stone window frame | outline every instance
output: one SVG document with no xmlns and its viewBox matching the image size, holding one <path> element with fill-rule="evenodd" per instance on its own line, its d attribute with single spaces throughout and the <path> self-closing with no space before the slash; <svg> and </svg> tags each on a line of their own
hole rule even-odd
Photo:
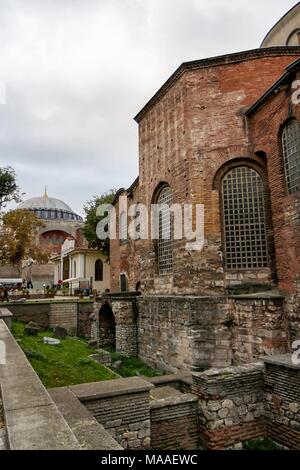
<svg viewBox="0 0 300 470">
<path fill-rule="evenodd" d="M 224 269 L 225 272 L 245 272 L 250 271 L 257 272 L 267 269 L 271 269 L 272 278 L 274 282 L 277 282 L 277 276 L 275 252 L 273 229 L 273 222 L 272 217 L 270 192 L 267 174 L 267 160 L 265 152 L 256 152 L 253 157 L 237 157 L 224 163 L 217 171 L 214 177 L 212 189 L 218 192 L 219 198 L 220 227 L 222 240 L 222 249 Z M 264 188 L 265 211 L 265 215 L 267 234 L 267 244 L 268 266 L 264 268 L 227 268 L 226 265 L 225 255 L 226 251 L 225 244 L 226 239 L 225 236 L 224 224 L 223 205 L 222 182 L 225 175 L 232 169 L 241 166 L 247 166 L 257 172 L 261 176 Z"/>
<path fill-rule="evenodd" d="M 295 184 L 298 185 L 299 189 L 297 188 L 295 191 L 294 184 L 292 188 L 288 181 L 289 176 L 288 174 L 289 170 L 288 165 L 289 167 L 289 160 L 292 156 L 288 156 L 285 152 L 284 133 L 289 125 L 294 122 L 297 123 L 299 131 L 299 141 L 298 143 L 300 152 L 300 122 L 296 117 L 292 116 L 284 122 L 281 126 L 279 133 L 279 144 L 280 154 L 282 162 L 282 167 L 284 178 L 284 182 L 285 190 L 286 194 L 291 195 L 298 193 L 300 191 L 300 176 L 299 178 L 299 182 Z M 300 173 L 300 167 L 296 170 Z M 300 155 L 298 159 L 300 163 Z"/>
<path fill-rule="evenodd" d="M 95 282 L 102 282 L 103 280 L 103 269 L 104 267 L 103 262 L 99 257 L 95 262 Z"/>
</svg>

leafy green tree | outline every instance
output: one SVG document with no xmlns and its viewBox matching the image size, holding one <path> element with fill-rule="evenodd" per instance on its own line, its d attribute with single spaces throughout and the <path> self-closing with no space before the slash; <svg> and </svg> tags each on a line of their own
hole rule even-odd
<svg viewBox="0 0 300 470">
<path fill-rule="evenodd" d="M 101 217 L 97 217 L 96 213 L 99 205 L 112 203 L 116 194 L 116 190 L 110 190 L 109 192 L 105 193 L 101 196 L 95 196 L 86 203 L 84 207 L 85 217 L 85 224 L 83 229 L 83 233 L 88 243 L 89 247 L 97 249 L 102 250 L 104 254 L 109 255 L 109 240 L 100 240 L 97 236 L 96 230 L 98 222 L 103 218 Z"/>
<path fill-rule="evenodd" d="M 33 212 L 23 209 L 19 209 L 5 213 L 2 217 L 0 229 L 0 264 L 10 264 L 17 267 L 21 273 L 23 261 L 30 259 L 38 263 L 45 263 L 48 261 L 50 253 L 47 247 L 39 247 L 39 229 L 45 225 L 37 218 Z"/>
<path fill-rule="evenodd" d="M 0 170 L 0 210 L 5 207 L 7 203 L 14 201 L 15 202 L 20 202 L 20 191 L 18 186 L 16 182 L 16 175 L 14 170 L 10 167 L 2 167 Z"/>
</svg>

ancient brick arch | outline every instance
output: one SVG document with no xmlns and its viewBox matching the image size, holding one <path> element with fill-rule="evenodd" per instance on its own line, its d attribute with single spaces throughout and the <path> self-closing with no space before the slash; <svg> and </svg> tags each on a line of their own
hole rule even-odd
<svg viewBox="0 0 300 470">
<path fill-rule="evenodd" d="M 138 312 L 136 302 L 137 297 L 141 294 L 138 292 L 126 292 L 128 293 L 112 294 L 106 294 L 102 299 L 102 303 L 99 312 L 99 340 L 100 346 L 104 346 L 106 344 L 112 344 L 112 339 L 114 339 L 114 343 L 116 347 L 116 352 L 128 357 L 132 356 L 134 357 L 138 355 L 137 336 Z M 114 327 L 114 338 L 112 335 L 113 329 Z"/>
<path fill-rule="evenodd" d="M 104 302 L 100 308 L 99 313 L 99 338 L 101 346 L 106 346 L 111 345 L 115 346 L 116 338 L 116 323 L 114 314 L 111 306 L 108 301 L 104 301 Z"/>
</svg>

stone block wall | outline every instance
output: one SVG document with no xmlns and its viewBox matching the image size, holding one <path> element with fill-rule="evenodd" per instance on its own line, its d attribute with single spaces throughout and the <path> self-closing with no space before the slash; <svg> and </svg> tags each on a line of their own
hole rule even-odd
<svg viewBox="0 0 300 470">
<path fill-rule="evenodd" d="M 229 322 L 232 322 L 231 328 L 232 338 L 231 344 L 232 352 L 232 364 L 235 365 L 252 362 L 258 359 L 262 356 L 267 356 L 286 353 L 289 347 L 288 332 L 288 326 L 284 309 L 284 298 L 280 296 L 275 297 L 271 296 L 263 295 L 259 297 L 257 295 L 252 297 L 233 297 L 228 299 L 229 305 Z"/>
<path fill-rule="evenodd" d="M 90 337 L 91 335 L 91 327 L 92 323 L 91 318 L 90 318 L 93 313 L 94 309 L 94 305 L 93 302 L 79 302 L 78 305 L 78 336 Z"/>
<path fill-rule="evenodd" d="M 93 312 L 93 301 L 77 301 L 76 299 L 73 301 L 45 301 L 35 302 L 16 303 L 9 302 L 8 307 L 12 313 L 14 319 L 27 323 L 33 321 L 37 323 L 45 329 L 51 328 L 55 326 L 62 326 L 67 329 L 70 333 L 90 337 L 91 333 L 91 326 L 92 322 L 90 316 Z"/>
<path fill-rule="evenodd" d="M 134 325 L 121 325 L 116 325 L 116 352 L 128 357 L 136 357 L 138 352 L 137 335 L 137 325 L 133 324 Z"/>
<path fill-rule="evenodd" d="M 151 444 L 150 413 L 149 390 L 154 386 L 138 377 L 126 379 L 119 379 L 107 382 L 101 382 L 93 384 L 78 385 L 71 388 L 74 393 L 93 415 L 98 421 L 124 449 L 138 450 L 141 449 L 149 449 Z"/>
<path fill-rule="evenodd" d="M 145 362 L 154 367 L 175 373 L 179 371 L 205 370 L 214 367 L 223 367 L 252 362 L 264 355 L 268 355 L 285 353 L 288 349 L 288 326 L 283 306 L 284 300 L 281 296 L 259 296 L 255 295 L 246 297 L 225 297 L 169 296 L 142 296 L 137 299 L 138 313 L 138 339 L 139 355 Z"/>
<path fill-rule="evenodd" d="M 204 448 L 212 450 L 231 448 L 238 448 L 242 446 L 241 442 L 265 436 L 266 430 L 264 415 L 263 370 L 263 366 L 259 364 L 219 370 L 214 369 L 201 373 L 193 374 L 194 383 L 192 392 L 199 397 L 199 435 L 200 443 Z"/>
<path fill-rule="evenodd" d="M 275 357 L 266 360 L 264 383 L 266 419 L 267 429 L 268 435 L 277 442 L 293 450 L 300 450 L 300 366 L 294 366 L 291 362 L 291 355 Z"/>
<path fill-rule="evenodd" d="M 286 319 L 288 327 L 288 336 L 290 349 L 294 341 L 300 340 L 300 290 L 298 296 L 292 295 L 286 297 L 284 307 Z"/>
<path fill-rule="evenodd" d="M 49 327 L 50 319 L 50 302 L 42 302 L 36 303 L 30 302 L 32 303 L 26 302 L 28 303 L 9 303 L 8 308 L 13 314 L 13 319 L 26 323 L 33 321 L 40 325 L 46 329 Z"/>
<path fill-rule="evenodd" d="M 114 294 L 106 296 L 111 304 L 116 323 L 116 352 L 117 352 L 125 356 L 132 356 L 134 357 L 138 355 L 138 344 L 139 340 L 138 336 L 137 321 L 138 312 L 136 303 L 138 295 L 137 293 L 123 293 L 121 294 Z"/>
<path fill-rule="evenodd" d="M 178 396 L 172 396 L 165 399 L 160 399 L 155 401 L 151 401 L 150 405 L 151 427 L 151 448 L 159 450 L 196 450 L 198 447 L 198 402 L 196 396 L 189 394 L 178 394 Z"/>
<path fill-rule="evenodd" d="M 49 326 L 52 328 L 59 326 L 65 328 L 69 334 L 73 335 L 77 335 L 78 321 L 78 306 L 77 301 L 73 303 L 51 303 L 50 308 L 50 319 Z"/>
<path fill-rule="evenodd" d="M 203 369 L 208 368 L 213 364 L 222 366 L 231 364 L 231 354 L 230 343 L 231 333 L 225 324 L 228 314 L 228 306 L 225 301 L 218 298 L 209 298 L 174 296 L 144 296 L 138 299 L 138 323 L 139 355 L 144 361 L 152 366 L 172 372 L 192 370 L 194 368 Z"/>
</svg>

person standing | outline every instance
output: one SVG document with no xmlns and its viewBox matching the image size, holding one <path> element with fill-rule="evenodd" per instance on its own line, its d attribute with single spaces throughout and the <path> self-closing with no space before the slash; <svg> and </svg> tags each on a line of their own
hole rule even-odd
<svg viewBox="0 0 300 470">
<path fill-rule="evenodd" d="M 3 299 L 2 297 L 2 302 L 6 301 L 9 302 L 8 289 L 6 288 L 4 288 Z"/>
</svg>

